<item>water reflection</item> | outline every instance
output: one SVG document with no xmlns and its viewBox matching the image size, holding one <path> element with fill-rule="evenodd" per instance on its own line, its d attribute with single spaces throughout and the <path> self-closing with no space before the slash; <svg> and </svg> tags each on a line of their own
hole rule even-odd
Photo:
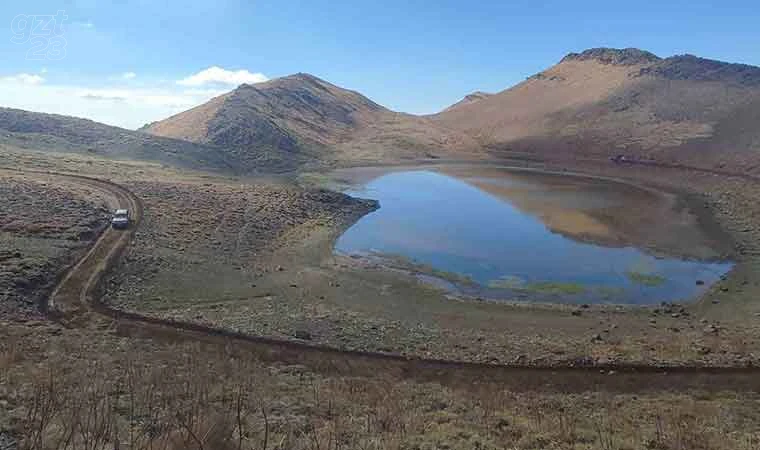
<svg viewBox="0 0 760 450">
<path fill-rule="evenodd" d="M 694 296 L 729 270 L 731 264 L 658 256 L 634 246 L 640 226 L 632 233 L 623 233 L 627 223 L 647 218 L 624 220 L 614 217 L 616 209 L 630 209 L 630 202 L 653 204 L 647 193 L 574 178 L 505 173 L 464 173 L 453 170 L 447 174 L 429 170 L 413 170 L 383 175 L 347 192 L 355 195 L 379 200 L 381 209 L 363 218 L 339 238 L 335 248 L 342 253 L 381 256 L 422 273 L 448 280 L 453 288 L 467 294 L 498 298 L 550 301 L 653 303 L 686 299 Z M 674 220 L 681 236 L 665 237 L 659 240 L 683 240 L 686 234 L 700 235 L 696 225 Z M 710 256 L 709 243 L 693 239 L 688 246 L 700 255 Z"/>
</svg>

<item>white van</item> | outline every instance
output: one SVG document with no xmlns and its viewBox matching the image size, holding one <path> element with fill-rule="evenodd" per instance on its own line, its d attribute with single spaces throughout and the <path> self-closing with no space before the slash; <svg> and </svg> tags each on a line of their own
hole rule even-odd
<svg viewBox="0 0 760 450">
<path fill-rule="evenodd" d="M 119 209 L 115 211 L 111 220 L 111 224 L 113 228 L 126 229 L 129 225 L 129 211 L 126 209 Z"/>
</svg>

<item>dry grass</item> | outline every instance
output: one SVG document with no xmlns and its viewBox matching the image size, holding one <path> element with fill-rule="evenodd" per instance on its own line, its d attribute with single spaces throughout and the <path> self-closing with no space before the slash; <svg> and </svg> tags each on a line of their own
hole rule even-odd
<svg viewBox="0 0 760 450">
<path fill-rule="evenodd" d="M 567 394 L 548 388 L 539 392 L 506 384 L 486 382 L 452 386 L 401 378 L 383 372 L 367 378 L 317 373 L 302 366 L 270 365 L 229 347 L 224 350 L 199 344 L 160 344 L 142 339 L 127 340 L 104 332 L 60 330 L 43 324 L 33 329 L 5 323 L 2 333 L 0 376 L 0 401 L 9 406 L 0 419 L 0 432 L 5 425 L 25 449 L 293 449 L 297 450 L 474 448 L 485 449 L 665 449 L 680 450 L 713 449 L 750 450 L 760 445 L 760 417 L 757 394 L 645 391 L 636 395 L 601 391 Z"/>
</svg>

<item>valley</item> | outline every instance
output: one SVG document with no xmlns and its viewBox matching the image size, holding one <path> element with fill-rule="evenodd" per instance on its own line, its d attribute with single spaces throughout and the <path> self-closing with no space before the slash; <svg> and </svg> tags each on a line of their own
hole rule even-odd
<svg viewBox="0 0 760 450">
<path fill-rule="evenodd" d="M 240 88 L 195 108 L 134 132 L 67 117 L 12 110 L 0 111 L 0 191 L 4 198 L 0 214 L 0 323 L 0 449 L 10 438 L 28 448 L 56 448 L 55 443 L 130 441 L 131 448 L 240 448 L 234 440 L 262 442 L 262 448 L 340 448 L 500 448 L 508 440 L 516 448 L 684 448 L 755 449 L 760 439 L 756 374 L 760 358 L 760 218 L 757 137 L 753 124 L 760 69 L 687 57 L 660 58 L 643 51 L 598 49 L 569 55 L 557 65 L 500 94 L 478 93 L 432 117 L 393 112 L 356 93 L 303 73 Z M 552 270 L 568 272 L 617 258 L 613 252 L 633 252 L 650 266 L 680 263 L 690 268 L 679 282 L 684 291 L 654 289 L 677 276 L 633 268 L 631 260 L 613 270 L 633 292 L 624 302 L 618 290 L 596 298 L 574 278 L 550 278 L 549 259 L 534 258 L 533 251 L 572 263 Z M 489 289 L 464 290 L 475 269 L 457 269 L 465 261 L 455 248 L 495 252 L 473 260 L 470 267 L 497 266 L 476 282 Z M 133 227 L 123 232 L 108 228 L 109 210 L 126 206 L 135 213 Z M 401 210 L 347 244 L 353 230 L 397 207 Z M 412 221 L 413 212 L 425 215 L 415 235 L 395 231 Z M 540 264 L 518 284 L 511 277 L 530 259 Z M 460 257 L 449 266 L 425 259 L 424 243 L 434 256 Z M 518 252 L 498 239 L 516 229 Z M 562 245 L 601 253 L 561 253 Z"/>
</svg>

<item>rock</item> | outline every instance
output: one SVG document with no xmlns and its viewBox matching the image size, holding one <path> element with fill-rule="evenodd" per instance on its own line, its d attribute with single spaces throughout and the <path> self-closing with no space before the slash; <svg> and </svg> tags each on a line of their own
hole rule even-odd
<svg viewBox="0 0 760 450">
<path fill-rule="evenodd" d="M 603 340 L 603 336 L 602 338 L 601 334 L 596 334 L 592 336 L 591 341 L 594 342 L 602 342 Z"/>
<path fill-rule="evenodd" d="M 572 316 L 581 316 L 582 314 L 583 313 L 579 310 L 574 310 L 571 312 Z"/>
<path fill-rule="evenodd" d="M 704 332 L 710 334 L 716 334 L 719 332 L 719 328 L 714 325 L 709 325 L 703 329 Z"/>
<path fill-rule="evenodd" d="M 0 450 L 13 450 L 17 449 L 17 441 L 11 436 L 5 432 L 0 432 Z"/>
<path fill-rule="evenodd" d="M 308 340 L 308 341 L 312 340 L 312 335 L 308 331 L 302 330 L 298 330 L 294 332 L 294 337 L 301 340 Z"/>
<path fill-rule="evenodd" d="M 711 304 L 719 304 L 720 302 L 721 301 L 717 299 L 713 299 L 711 302 L 713 303 Z"/>
<path fill-rule="evenodd" d="M 282 266 L 278 265 L 275 269 L 277 272 L 281 272 L 285 270 Z"/>
<path fill-rule="evenodd" d="M 595 359 L 590 356 L 585 356 L 583 357 L 579 357 L 572 361 L 571 366 L 576 367 L 593 367 L 596 363 Z"/>
</svg>

